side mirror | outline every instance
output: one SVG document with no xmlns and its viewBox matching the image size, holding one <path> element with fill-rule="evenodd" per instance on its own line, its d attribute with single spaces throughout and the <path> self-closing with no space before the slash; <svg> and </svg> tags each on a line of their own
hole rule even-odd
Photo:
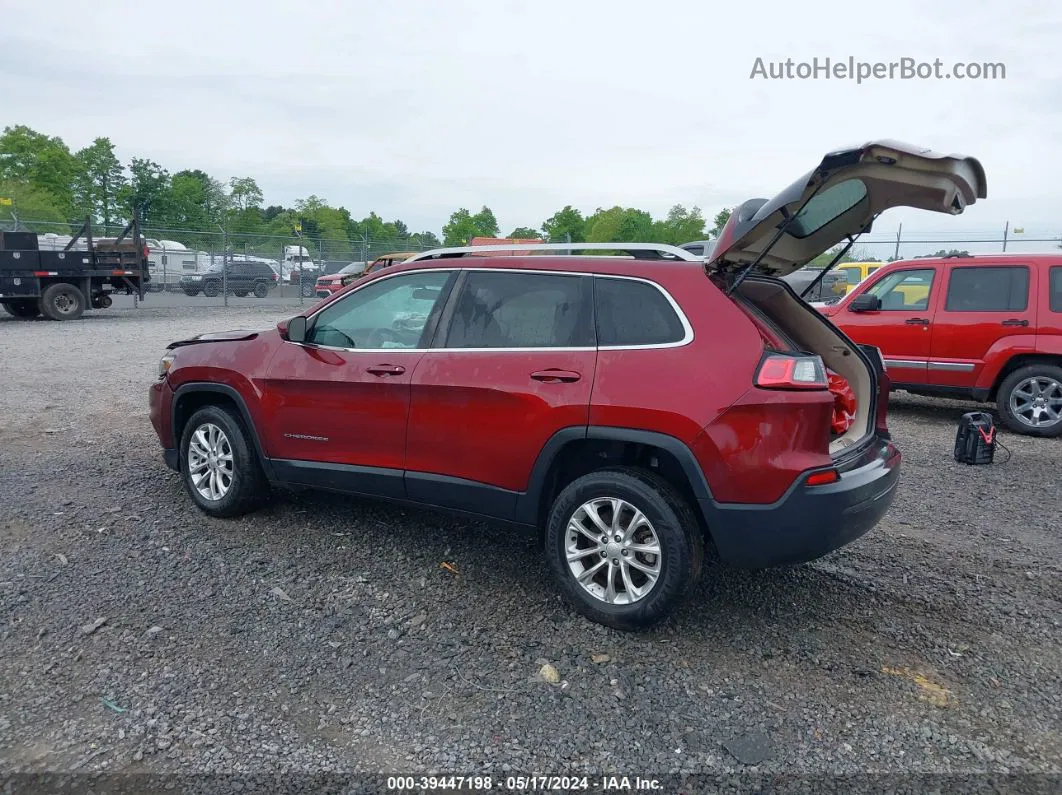
<svg viewBox="0 0 1062 795">
<path fill-rule="evenodd" d="M 296 316 L 287 321 L 281 321 L 286 324 L 286 330 L 285 339 L 292 342 L 301 343 L 305 341 L 307 328 L 307 319 L 303 316 Z"/>
<path fill-rule="evenodd" d="M 863 293 L 855 298 L 849 303 L 848 308 L 850 311 L 857 312 L 877 311 L 881 309 L 881 299 L 874 295 L 869 293 Z"/>
</svg>

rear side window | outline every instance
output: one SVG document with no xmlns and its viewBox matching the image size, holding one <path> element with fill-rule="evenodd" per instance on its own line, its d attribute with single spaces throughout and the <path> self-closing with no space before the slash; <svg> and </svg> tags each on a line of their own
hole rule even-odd
<svg viewBox="0 0 1062 795">
<path fill-rule="evenodd" d="M 681 342 L 685 336 L 685 328 L 672 305 L 657 287 L 642 281 L 599 276 L 595 278 L 595 299 L 598 345 L 603 346 L 629 346 L 658 345 Z"/>
<path fill-rule="evenodd" d="M 590 277 L 573 275 L 482 271 L 469 271 L 454 311 L 445 346 L 449 348 L 564 348 L 594 346 Z"/>
<path fill-rule="evenodd" d="M 1062 312 L 1062 267 L 1051 267 L 1049 273 L 1049 307 L 1052 312 Z"/>
<path fill-rule="evenodd" d="M 1028 304 L 1029 270 L 1024 266 L 1005 266 L 1001 267 L 957 267 L 952 269 L 949 281 L 945 307 L 945 311 L 988 312 L 992 311 L 1011 312 L 1026 310 Z"/>
</svg>

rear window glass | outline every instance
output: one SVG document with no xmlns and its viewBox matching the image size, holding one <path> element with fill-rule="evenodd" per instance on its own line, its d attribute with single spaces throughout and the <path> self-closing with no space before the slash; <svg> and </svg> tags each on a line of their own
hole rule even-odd
<svg viewBox="0 0 1062 795">
<path fill-rule="evenodd" d="M 607 277 L 595 277 L 595 295 L 598 342 L 599 346 L 626 346 L 655 345 L 681 342 L 685 335 L 685 330 L 681 321 L 671 304 L 658 288 L 645 282 Z"/>
<path fill-rule="evenodd" d="M 1062 267 L 1050 267 L 1049 290 L 1049 302 L 1050 310 L 1054 312 L 1062 312 Z"/>
<path fill-rule="evenodd" d="M 952 270 L 949 281 L 945 307 L 946 311 L 986 312 L 991 311 L 1024 311 L 1028 305 L 1029 272 L 1026 266 L 1005 266 L 1001 267 L 959 267 Z"/>
<path fill-rule="evenodd" d="M 813 197 L 797 215 L 787 229 L 787 233 L 796 238 L 808 237 L 860 203 L 867 195 L 867 188 L 861 180 L 846 180 L 825 190 Z"/>
</svg>

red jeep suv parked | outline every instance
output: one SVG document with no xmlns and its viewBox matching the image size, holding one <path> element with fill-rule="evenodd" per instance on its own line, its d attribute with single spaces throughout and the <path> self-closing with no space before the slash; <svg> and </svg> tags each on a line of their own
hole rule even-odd
<svg viewBox="0 0 1062 795">
<path fill-rule="evenodd" d="M 515 244 L 532 254 L 511 256 L 512 246 L 436 249 L 364 278 L 272 330 L 208 334 L 171 344 L 150 393 L 150 415 L 169 466 L 180 473 L 193 502 L 211 516 L 236 517 L 260 504 L 272 486 L 307 486 L 446 509 L 541 529 L 546 556 L 560 589 L 583 614 L 605 625 L 633 630 L 664 618 L 698 578 L 706 547 L 728 564 L 757 568 L 812 560 L 863 535 L 881 519 L 893 499 L 901 461 L 884 422 L 889 383 L 878 351 L 854 344 L 779 279 L 868 224 L 886 208 L 902 204 L 953 214 L 986 194 L 979 162 L 886 141 L 832 153 L 773 200 L 753 199 L 736 208 L 708 260 L 671 246 L 625 243 L 583 244 L 579 255 L 555 256 L 574 246 Z M 846 421 L 838 425 L 830 382 L 846 381 Z M 488 247 L 511 252 L 509 256 L 486 257 Z"/>
<path fill-rule="evenodd" d="M 818 308 L 855 341 L 878 347 L 884 355 L 893 386 L 915 394 L 964 398 L 995 403 L 1004 422 L 1012 431 L 1034 436 L 1055 437 L 1062 435 L 1062 254 L 1024 254 L 1009 253 L 966 257 L 929 258 L 894 262 L 879 270 L 839 303 Z"/>
</svg>

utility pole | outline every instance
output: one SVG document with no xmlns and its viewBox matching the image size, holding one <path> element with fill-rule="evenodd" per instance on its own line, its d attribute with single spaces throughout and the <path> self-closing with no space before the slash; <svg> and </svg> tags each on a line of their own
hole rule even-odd
<svg viewBox="0 0 1062 795">
<path fill-rule="evenodd" d="M 902 221 L 898 227 L 895 250 L 894 251 L 894 259 L 899 259 L 899 251 L 902 232 Z"/>
<path fill-rule="evenodd" d="M 1003 234 L 1002 251 L 1005 252 L 1006 250 L 1009 228 L 1009 219 L 1005 225 L 1004 233 Z"/>
</svg>

